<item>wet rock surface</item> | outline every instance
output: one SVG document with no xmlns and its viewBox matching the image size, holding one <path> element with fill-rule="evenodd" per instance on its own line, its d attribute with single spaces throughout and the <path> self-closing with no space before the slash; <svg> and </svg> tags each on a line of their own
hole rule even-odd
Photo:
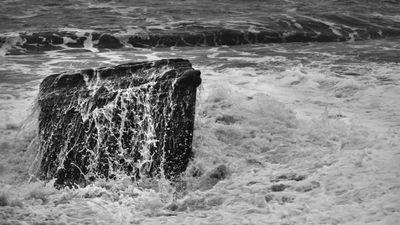
<svg viewBox="0 0 400 225">
<path fill-rule="evenodd" d="M 157 176 L 162 175 L 171 180 L 185 170 L 192 155 L 192 136 L 194 120 L 196 91 L 197 86 L 201 83 L 200 71 L 194 70 L 188 60 L 178 59 L 152 61 L 125 64 L 113 67 L 85 70 L 76 73 L 50 75 L 42 81 L 38 100 L 39 110 L 39 135 L 40 149 L 38 155 L 37 176 L 41 179 L 48 179 L 57 178 L 56 185 L 66 185 L 85 184 L 98 178 L 112 178 L 121 173 L 131 175 L 135 178 L 142 176 Z"/>
</svg>

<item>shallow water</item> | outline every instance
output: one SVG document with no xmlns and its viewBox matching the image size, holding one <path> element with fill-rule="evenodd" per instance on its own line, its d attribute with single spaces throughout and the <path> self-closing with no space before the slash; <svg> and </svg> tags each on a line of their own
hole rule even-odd
<svg viewBox="0 0 400 225">
<path fill-rule="evenodd" d="M 6 224 L 284 224 L 400 224 L 400 110 L 399 106 L 400 86 L 399 65 L 400 43 L 397 37 L 380 39 L 351 42 L 260 44 L 229 46 L 175 47 L 163 48 L 140 48 L 98 49 L 90 45 L 39 52 L 40 54 L 7 54 L 0 57 L 0 142 L 0 223 Z M 40 81 L 47 75 L 58 72 L 147 60 L 178 57 L 189 59 L 195 68 L 201 70 L 203 82 L 198 94 L 193 146 L 195 155 L 181 184 L 171 184 L 166 180 L 144 179 L 136 183 L 122 175 L 115 180 L 99 180 L 86 188 L 57 190 L 49 183 L 38 181 L 29 182 L 29 173 L 37 148 L 30 142 L 35 135 L 35 114 L 31 114 Z M 16 21 L 26 20 L 30 26 L 6 26 L 4 22 L 0 26 L 3 33 L 35 30 L 60 29 L 58 21 L 39 26 L 41 13 L 52 18 L 45 7 L 53 8 L 54 13 L 72 8 L 77 9 L 76 14 L 85 15 L 78 10 L 92 9 L 97 13 L 110 13 L 102 19 L 112 19 L 115 13 L 133 16 L 131 9 L 144 17 L 143 10 L 169 11 L 164 4 L 137 2 L 135 10 L 129 1 L 78 3 L 88 5 L 88 8 L 77 7 L 78 2 L 53 3 L 26 11 L 19 6 L 28 2 L 18 1 L 1 8 L 2 12 L 19 9 L 20 13 L 14 13 Z M 246 5 L 250 11 L 243 10 L 244 2 L 221 3 L 230 7 L 225 14 L 209 13 L 217 16 L 215 20 L 226 18 L 231 9 L 233 16 L 242 15 L 252 21 L 256 19 L 247 15 L 257 4 L 265 6 L 258 12 L 278 12 L 296 7 L 296 12 L 310 13 L 330 7 L 340 10 L 340 6 L 362 14 L 368 11 L 393 19 L 398 17 L 396 9 L 399 5 L 396 1 L 381 1 L 379 7 L 372 7 L 370 1 L 351 1 L 351 8 L 341 1 L 319 1 L 301 6 L 299 2 L 289 1 L 272 3 L 267 6 L 255 1 Z M 80 29 L 91 29 L 98 24 L 70 14 L 62 14 L 77 20 L 59 19 Z M 198 1 L 183 1 L 170 14 L 179 16 L 174 22 L 186 17 L 187 8 Z M 226 178 L 219 181 L 209 174 L 221 164 L 228 170 Z M 198 15 L 211 7 L 202 4 Z M 116 24 L 124 26 L 123 19 L 118 17 Z M 108 10 L 111 4 L 116 10 Z M 169 14 L 155 14 L 161 17 Z"/>
</svg>

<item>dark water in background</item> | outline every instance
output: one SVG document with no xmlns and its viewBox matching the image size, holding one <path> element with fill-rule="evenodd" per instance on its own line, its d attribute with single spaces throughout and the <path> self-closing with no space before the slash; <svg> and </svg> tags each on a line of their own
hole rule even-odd
<svg viewBox="0 0 400 225">
<path fill-rule="evenodd" d="M 365 0 L 312 0 L 308 1 L 254 0 L 243 1 L 239 0 L 220 0 L 216 1 L 204 0 L 150 1 L 120 1 L 89 1 L 69 0 L 61 2 L 44 0 L 40 1 L 8 1 L 1 0 L 1 32 L 24 31 L 47 31 L 53 29 L 65 28 L 94 29 L 101 31 L 117 31 L 124 30 L 128 27 L 139 27 L 144 28 L 153 26 L 161 29 L 170 27 L 176 24 L 188 25 L 215 24 L 222 27 L 232 24 L 255 24 L 267 27 L 280 20 L 305 16 L 334 23 L 364 28 L 371 26 L 383 26 L 391 25 L 398 28 L 398 14 L 400 9 L 399 2 L 395 0 L 379 0 L 375 1 Z"/>
<path fill-rule="evenodd" d="M 312 0 L 308 1 L 252 0 L 245 1 L 239 0 L 224 0 L 212 1 L 208 0 L 146 1 L 120 1 L 89 1 L 69 0 L 61 2 L 45 0 L 39 1 L 8 1 L 2 0 L 1 15 L 1 32 L 20 31 L 45 31 L 65 27 L 85 29 L 97 29 L 102 31 L 121 30 L 135 26 L 140 27 L 155 26 L 168 27 L 172 22 L 191 23 L 215 23 L 223 25 L 236 22 L 247 23 L 256 23 L 267 25 L 277 20 L 285 17 L 308 16 L 315 17 L 316 19 L 331 18 L 331 22 L 347 21 L 345 19 L 362 20 L 365 25 L 378 25 L 390 24 L 394 25 L 399 11 L 399 2 L 395 0 L 379 0 L 375 1 L 365 0 Z"/>
<path fill-rule="evenodd" d="M 0 0 L 0 204 L 0 224 L 56 224 L 275 224 L 400 224 L 400 151 L 400 0 L 335 0 L 284 1 L 278 0 L 256 1 L 252 0 L 154 1 L 80 1 L 76 0 L 56 1 Z M 195 157 L 185 178 L 187 186 L 185 192 L 178 192 L 165 180 L 132 182 L 125 177 L 115 180 L 100 180 L 89 187 L 73 190 L 55 190 L 52 185 L 39 182 L 28 183 L 30 167 L 34 159 L 36 149 L 28 146 L 33 134 L 24 124 L 36 118 L 28 116 L 37 95 L 39 84 L 44 77 L 53 73 L 155 59 L 179 57 L 189 59 L 195 68 L 202 71 L 203 84 L 199 91 L 194 138 Z M 225 165 L 229 171 L 228 178 L 217 183 L 206 175 L 219 165 Z M 194 178 L 190 171 L 200 171 L 203 175 Z"/>
</svg>

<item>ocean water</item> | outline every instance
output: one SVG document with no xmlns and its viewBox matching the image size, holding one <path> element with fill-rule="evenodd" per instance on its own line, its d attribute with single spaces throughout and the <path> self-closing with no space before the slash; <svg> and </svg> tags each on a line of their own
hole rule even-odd
<svg viewBox="0 0 400 225">
<path fill-rule="evenodd" d="M 400 4 L 397 0 L 368 1 L 364 0 L 289 0 L 243 1 L 235 0 L 131 1 L 125 0 L 105 1 L 54 1 L 0 0 L 0 224 L 350 224 L 400 224 Z M 193 147 L 195 155 L 180 184 L 173 184 L 164 179 L 143 179 L 135 183 L 122 174 L 114 180 L 99 180 L 88 186 L 75 189 L 57 189 L 53 187 L 54 181 L 46 182 L 32 179 L 32 166 L 38 149 L 35 144 L 37 117 L 34 110 L 39 84 L 44 77 L 53 73 L 163 58 L 185 58 L 191 61 L 194 68 L 202 71 L 203 82 L 198 91 Z M 214 171 L 222 173 L 217 179 Z"/>
</svg>

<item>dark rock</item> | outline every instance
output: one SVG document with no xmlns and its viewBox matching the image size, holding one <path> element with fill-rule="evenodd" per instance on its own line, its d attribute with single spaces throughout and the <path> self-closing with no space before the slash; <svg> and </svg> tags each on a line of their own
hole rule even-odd
<svg viewBox="0 0 400 225">
<path fill-rule="evenodd" d="M 79 37 L 73 36 L 70 38 L 74 40 L 74 42 L 69 42 L 65 43 L 65 45 L 71 48 L 82 48 L 84 47 L 84 43 L 87 39 L 89 37 Z"/>
<path fill-rule="evenodd" d="M 200 72 L 193 70 L 189 61 L 180 59 L 170 59 L 151 62 L 130 63 L 117 66 L 92 70 L 83 70 L 77 73 L 67 74 L 63 73 L 51 75 L 44 79 L 40 86 L 40 91 L 38 101 L 40 110 L 39 115 L 39 139 L 40 143 L 38 172 L 37 176 L 41 179 L 47 179 L 56 178 L 56 185 L 71 185 L 79 184 L 83 185 L 100 177 L 105 178 L 112 178 L 119 173 L 124 173 L 135 177 L 144 175 L 149 176 L 165 175 L 167 179 L 173 179 L 185 170 L 192 155 L 192 137 L 194 121 L 196 90 L 201 81 Z"/>
<path fill-rule="evenodd" d="M 109 34 L 105 34 L 101 35 L 98 41 L 98 44 L 94 45 L 94 47 L 101 48 L 106 48 L 113 49 L 122 48 L 123 46 L 119 40 L 119 39 Z"/>
<path fill-rule="evenodd" d="M 61 47 L 56 45 L 62 44 L 63 42 L 63 38 L 51 32 L 43 32 L 43 33 L 21 34 L 21 38 L 25 40 L 22 45 L 21 47 L 27 51 L 29 52 L 48 51 L 56 50 L 61 49 Z"/>
<path fill-rule="evenodd" d="M 198 86 L 201 84 L 200 71 L 196 70 L 188 70 L 179 77 L 176 82 L 176 85 L 183 86 L 181 87 L 189 86 L 193 86 L 193 85 L 197 87 Z"/>
<path fill-rule="evenodd" d="M 165 208 L 171 211 L 177 211 L 179 207 L 175 202 L 174 202 L 170 204 Z"/>
<path fill-rule="evenodd" d="M 262 43 L 315 42 L 329 42 L 367 40 L 385 38 L 398 38 L 400 34 L 400 23 L 388 18 L 382 18 L 362 13 L 353 14 L 329 13 L 313 13 L 313 15 L 294 15 L 289 17 L 279 14 L 269 15 L 261 21 L 248 21 L 240 24 L 220 23 L 213 25 L 206 21 L 199 21 L 191 23 L 179 22 L 165 29 L 161 29 L 143 26 L 143 32 L 128 34 L 117 34 L 112 31 L 108 33 L 88 32 L 83 34 L 78 31 L 65 31 L 59 30 L 31 33 L 20 33 L 19 37 L 24 39 L 6 53 L 11 54 L 17 54 L 64 49 L 66 45 L 70 48 L 84 48 L 84 42 L 90 38 L 96 48 L 120 48 L 127 44 L 136 47 L 152 47 L 195 46 L 203 46 L 240 45 Z M 5 42 L 8 37 L 0 34 L 0 48 Z M 397 54 L 391 57 L 385 60 L 398 60 Z M 375 50 L 370 57 L 377 58 Z M 21 26 L 32 26 L 29 22 Z"/>
<path fill-rule="evenodd" d="M 276 184 L 271 186 L 271 191 L 276 192 L 280 192 L 286 189 L 287 187 L 286 185 L 282 184 Z"/>
</svg>

